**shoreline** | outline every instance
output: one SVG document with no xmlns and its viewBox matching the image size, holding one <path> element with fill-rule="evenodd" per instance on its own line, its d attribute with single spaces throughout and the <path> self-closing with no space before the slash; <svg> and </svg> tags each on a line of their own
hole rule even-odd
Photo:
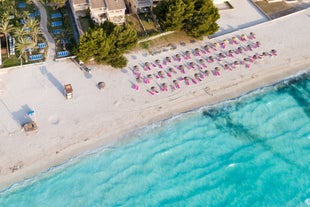
<svg viewBox="0 0 310 207">
<path fill-rule="evenodd" d="M 109 142 L 99 146 L 95 148 L 90 148 L 86 147 L 86 150 L 84 150 L 80 153 L 74 156 L 70 157 L 63 162 L 60 162 L 56 165 L 52 166 L 45 170 L 40 172 L 41 173 L 26 178 L 17 182 L 9 184 L 3 188 L 0 188 L 0 193 L 12 190 L 19 187 L 26 186 L 31 183 L 36 181 L 37 177 L 39 180 L 45 176 L 48 176 L 55 171 L 58 171 L 77 162 L 78 162 L 88 156 L 108 150 L 112 147 L 112 148 L 117 144 L 125 140 L 126 142 L 131 141 L 127 138 L 136 139 L 131 137 L 136 134 L 139 131 L 143 130 L 149 126 L 158 124 L 158 123 L 167 121 L 171 119 L 175 116 L 183 115 L 184 114 L 194 112 L 201 109 L 206 108 L 213 107 L 217 105 L 222 104 L 226 102 L 234 101 L 257 91 L 269 87 L 271 87 L 285 81 L 294 79 L 306 74 L 310 74 L 310 64 L 305 68 L 297 71 L 289 76 L 284 77 L 284 78 L 277 81 L 254 89 L 246 92 L 235 97 L 229 99 L 225 99 L 221 101 L 199 106 L 196 108 L 191 108 L 185 111 L 181 111 L 181 112 L 168 117 L 163 117 L 163 119 L 159 119 L 154 122 L 151 122 L 138 128 L 134 128 L 125 133 L 118 136 L 117 139 L 113 139 L 113 142 Z"/>
<path fill-rule="evenodd" d="M 39 130 L 38 134 L 28 136 L 20 132 L 8 136 L 2 132 L 0 136 L 4 141 L 2 150 L 7 157 L 0 160 L 0 189 L 4 190 L 8 187 L 46 171 L 86 152 L 94 150 L 99 146 L 110 145 L 116 142 L 123 136 L 148 125 L 168 118 L 181 113 L 241 96 L 252 91 L 278 82 L 302 71 L 310 66 L 310 49 L 306 47 L 310 42 L 307 38 L 310 29 L 305 28 L 299 23 L 301 29 L 305 29 L 296 34 L 300 39 L 295 40 L 288 34 L 281 34 L 282 25 L 286 24 L 286 29 L 297 26 L 296 22 L 301 22 L 308 17 L 310 10 L 309 9 L 275 21 L 268 22 L 239 31 L 212 39 L 212 41 L 226 37 L 230 37 L 234 34 L 247 33 L 253 30 L 269 48 L 274 46 L 279 52 L 278 58 L 271 60 L 267 60 L 255 65 L 248 71 L 238 71 L 233 75 L 239 76 L 231 78 L 226 74 L 220 77 L 221 80 L 215 79 L 203 85 L 196 85 L 181 92 L 172 94 L 161 94 L 157 96 L 151 96 L 144 91 L 138 94 L 128 87 L 128 74 L 120 74 L 120 71 L 100 71 L 101 78 L 108 74 L 112 77 L 108 85 L 117 86 L 122 85 L 128 89 L 114 87 L 108 88 L 104 92 L 105 97 L 97 91 L 90 93 L 83 86 L 94 80 L 85 78 L 84 82 L 79 84 L 76 68 L 73 75 L 68 67 L 69 77 L 74 76 L 71 80 L 76 82 L 77 91 L 81 91 L 73 101 L 69 102 L 63 99 L 51 84 L 37 75 L 36 71 L 31 70 L 33 80 L 35 79 L 33 84 L 41 84 L 41 89 L 31 88 L 31 93 L 38 94 L 45 93 L 42 98 L 34 101 L 41 103 L 42 107 L 37 107 L 38 114 Z M 48 71 L 49 78 L 56 77 L 62 82 L 67 79 L 60 77 L 65 73 L 54 68 Z M 14 78 L 20 80 L 22 76 L 22 71 L 7 71 L 7 73 L 3 75 L 9 79 Z M 21 169 L 10 173 L 9 168 L 20 160 L 24 161 Z M 213 90 L 213 96 L 208 95 L 204 90 L 206 86 Z M 20 104 L 16 99 L 7 99 L 5 103 Z M 90 110 L 88 107 L 89 101 L 84 99 L 88 98 L 95 103 Z M 76 127 L 78 131 L 74 132 L 65 131 L 70 127 Z M 284 37 L 278 38 L 271 35 L 277 32 Z M 79 106 L 90 113 L 82 111 L 76 114 Z M 49 103 L 45 103 L 48 96 L 54 98 Z M 71 63 L 60 63 L 65 66 L 72 67 Z M 95 108 L 102 105 L 105 111 Z M 50 67 L 57 66 L 57 63 L 51 63 Z M 283 40 L 287 40 L 286 45 L 282 46 Z M 110 94 L 111 101 L 105 99 Z M 28 150 L 32 150 L 33 154 L 29 155 Z M 53 110 L 55 114 L 46 114 Z M 6 82 L 9 91 L 11 86 Z M 290 51 L 296 51 L 293 55 Z M 21 77 L 15 77 L 19 73 Z M 108 111 L 105 107 L 110 107 Z M 4 140 L 8 138 L 12 140 Z"/>
</svg>

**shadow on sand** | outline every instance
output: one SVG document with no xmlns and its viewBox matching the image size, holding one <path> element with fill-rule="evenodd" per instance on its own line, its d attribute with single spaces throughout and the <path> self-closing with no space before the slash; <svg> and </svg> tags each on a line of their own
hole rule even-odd
<svg viewBox="0 0 310 207">
<path fill-rule="evenodd" d="M 13 119 L 20 125 L 22 126 L 26 123 L 32 121 L 31 117 L 29 116 L 28 115 L 29 112 L 33 110 L 26 104 L 21 106 L 21 109 L 17 110 L 19 111 L 12 112 Z"/>
<path fill-rule="evenodd" d="M 48 71 L 45 66 L 41 66 L 40 69 L 41 74 L 47 77 L 48 80 L 57 88 L 59 92 L 63 95 L 63 92 L 64 88 L 63 84 L 58 81 L 59 80 L 55 78 L 55 76 Z"/>
</svg>

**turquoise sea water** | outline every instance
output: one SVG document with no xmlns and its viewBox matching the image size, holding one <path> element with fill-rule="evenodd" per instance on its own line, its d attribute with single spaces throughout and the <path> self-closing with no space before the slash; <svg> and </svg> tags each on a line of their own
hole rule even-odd
<svg viewBox="0 0 310 207">
<path fill-rule="evenodd" d="M 34 207 L 38 206 L 67 207 L 126 206 L 130 207 L 143 206 L 256 206 L 310 206 L 310 74 L 305 74 L 295 78 L 255 91 L 233 100 L 210 107 L 204 107 L 143 128 L 125 137 L 112 147 L 107 147 L 76 159 L 36 177 L 15 185 L 5 190 L 0 193 L 0 206 L 7 207 Z"/>
</svg>

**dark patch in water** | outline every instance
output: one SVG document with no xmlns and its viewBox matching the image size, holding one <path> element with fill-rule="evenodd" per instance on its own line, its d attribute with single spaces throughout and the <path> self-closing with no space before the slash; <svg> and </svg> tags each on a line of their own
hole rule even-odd
<svg viewBox="0 0 310 207">
<path fill-rule="evenodd" d="M 242 139 L 245 143 L 231 152 L 224 155 L 220 157 L 220 159 L 227 160 L 232 156 L 240 151 L 244 150 L 245 148 L 250 147 L 254 145 L 257 145 L 263 148 L 264 150 L 272 153 L 274 157 L 275 157 L 290 165 L 302 170 L 307 170 L 305 167 L 288 158 L 283 154 L 274 150 L 272 146 L 268 145 L 268 140 L 264 139 L 258 134 L 251 131 L 241 123 L 239 123 L 231 118 L 228 113 L 223 113 L 219 110 L 215 110 L 210 113 L 210 111 L 204 111 L 212 120 L 218 130 L 223 132 L 228 133 L 237 139 Z"/>
<path fill-rule="evenodd" d="M 310 91 L 307 90 L 308 84 L 307 79 L 308 81 L 307 77 L 302 77 L 304 78 L 297 79 L 293 79 L 288 87 L 284 87 L 278 90 L 279 93 L 284 93 L 288 94 L 295 100 L 298 105 L 304 112 L 304 113 L 308 118 L 310 121 L 310 101 L 309 99 L 310 95 Z"/>
</svg>

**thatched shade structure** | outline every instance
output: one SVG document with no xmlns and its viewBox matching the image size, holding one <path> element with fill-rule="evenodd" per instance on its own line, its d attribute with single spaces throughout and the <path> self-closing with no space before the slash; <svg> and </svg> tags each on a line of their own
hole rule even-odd
<svg viewBox="0 0 310 207">
<path fill-rule="evenodd" d="M 219 55 L 221 58 L 225 58 L 226 57 L 223 53 L 219 53 Z"/>
<path fill-rule="evenodd" d="M 272 49 L 271 52 L 273 54 L 277 53 L 278 52 L 274 49 Z"/>
<path fill-rule="evenodd" d="M 168 90 L 168 85 L 166 83 L 162 83 L 162 85 L 161 83 L 162 89 L 167 90 Z"/>
<path fill-rule="evenodd" d="M 105 87 L 105 82 L 98 82 L 97 87 L 101 90 L 103 90 Z"/>
<path fill-rule="evenodd" d="M 137 65 L 136 64 L 133 68 L 134 70 L 139 71 L 139 66 Z"/>
<path fill-rule="evenodd" d="M 168 71 L 171 72 L 176 73 L 176 70 L 173 68 L 169 68 Z"/>
<path fill-rule="evenodd" d="M 164 72 L 163 71 L 159 71 L 158 74 L 159 76 L 163 78 L 164 76 Z"/>
<path fill-rule="evenodd" d="M 137 83 L 141 83 L 142 82 L 142 78 L 141 77 L 137 77 L 136 79 Z"/>
<path fill-rule="evenodd" d="M 205 45 L 204 48 L 205 50 L 209 50 L 210 48 L 210 46 L 209 45 Z"/>
<path fill-rule="evenodd" d="M 152 86 L 151 89 L 152 92 L 157 92 L 157 90 L 155 86 Z"/>
</svg>

